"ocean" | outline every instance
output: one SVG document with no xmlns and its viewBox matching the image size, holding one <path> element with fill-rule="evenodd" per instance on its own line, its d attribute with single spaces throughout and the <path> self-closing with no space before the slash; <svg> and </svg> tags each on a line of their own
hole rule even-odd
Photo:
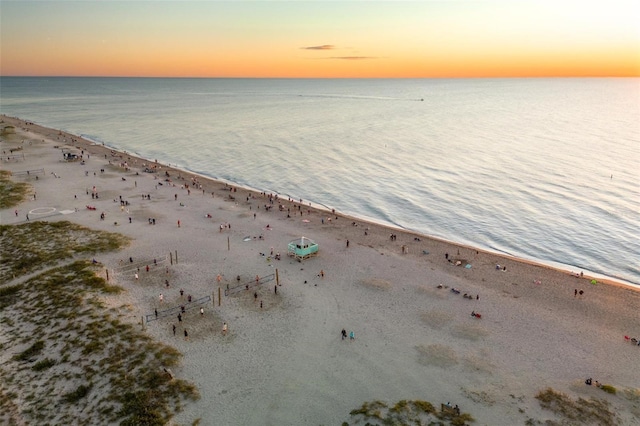
<svg viewBox="0 0 640 426">
<path fill-rule="evenodd" d="M 365 219 L 565 269 L 640 285 L 640 79 L 591 78 L 533 79 L 213 79 L 1 77 L 0 82 L 0 112 L 86 137 L 105 145 L 248 188 L 280 194 Z"/>
</svg>

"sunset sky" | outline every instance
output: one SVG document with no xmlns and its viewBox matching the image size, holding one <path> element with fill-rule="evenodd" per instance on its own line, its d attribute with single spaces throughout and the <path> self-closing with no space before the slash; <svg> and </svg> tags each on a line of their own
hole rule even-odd
<svg viewBox="0 0 640 426">
<path fill-rule="evenodd" d="M 0 76 L 133 76 L 172 77 L 451 77 L 569 76 L 640 76 L 640 1 L 509 0 L 505 1 L 325 1 L 319 2 L 297 1 L 10 1 L 0 0 Z"/>
</svg>

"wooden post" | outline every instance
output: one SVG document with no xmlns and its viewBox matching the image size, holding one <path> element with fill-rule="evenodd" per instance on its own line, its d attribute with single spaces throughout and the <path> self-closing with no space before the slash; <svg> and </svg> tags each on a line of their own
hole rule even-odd
<svg viewBox="0 0 640 426">
<path fill-rule="evenodd" d="M 170 264 L 173 265 L 173 254 L 174 253 L 170 252 Z"/>
<path fill-rule="evenodd" d="M 175 250 L 175 256 L 176 264 L 178 264 L 178 257 L 177 250 Z"/>
<path fill-rule="evenodd" d="M 142 330 L 144 330 L 144 316 L 141 316 L 141 322 Z"/>
<path fill-rule="evenodd" d="M 228 247 L 228 251 L 230 251 L 230 239 L 228 235 L 227 239 Z"/>
<path fill-rule="evenodd" d="M 277 267 L 275 271 L 276 279 L 276 285 L 279 285 L 279 275 Z"/>
<path fill-rule="evenodd" d="M 219 286 L 218 291 L 218 306 L 220 306 L 221 302 L 221 289 Z"/>
<path fill-rule="evenodd" d="M 109 281 L 109 276 L 108 269 L 105 269 L 106 273 L 106 281 Z"/>
</svg>

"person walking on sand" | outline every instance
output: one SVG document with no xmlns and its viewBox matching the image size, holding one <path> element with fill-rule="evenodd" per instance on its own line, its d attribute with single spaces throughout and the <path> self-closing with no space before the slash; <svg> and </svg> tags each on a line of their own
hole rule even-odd
<svg viewBox="0 0 640 426">
<path fill-rule="evenodd" d="M 159 295 L 159 301 L 162 303 L 164 299 L 164 297 L 162 293 Z"/>
<path fill-rule="evenodd" d="M 355 335 L 354 331 L 350 331 L 349 338 L 351 340 L 355 340 Z"/>
<path fill-rule="evenodd" d="M 202 307 L 201 306 L 200 311 L 201 316 L 205 315 L 204 314 L 204 308 Z"/>
<path fill-rule="evenodd" d="M 344 341 L 347 337 L 347 333 L 345 329 L 343 328 L 341 332 L 342 341 L 343 339 Z"/>
<path fill-rule="evenodd" d="M 174 324 L 172 326 L 173 334 L 175 337 L 176 333 L 176 325 Z"/>
<path fill-rule="evenodd" d="M 222 335 L 225 336 L 226 336 L 228 330 L 228 326 L 226 322 L 224 322 L 222 328 Z"/>
<path fill-rule="evenodd" d="M 189 337 L 187 329 L 184 329 L 184 336 L 186 341 L 190 340 L 189 339 Z"/>
</svg>

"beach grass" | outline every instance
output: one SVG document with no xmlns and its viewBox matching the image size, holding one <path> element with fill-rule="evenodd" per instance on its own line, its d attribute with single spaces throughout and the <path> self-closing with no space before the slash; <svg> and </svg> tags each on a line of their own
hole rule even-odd
<svg viewBox="0 0 640 426">
<path fill-rule="evenodd" d="M 538 400 L 541 407 L 554 413 L 562 419 L 560 423 L 548 422 L 546 424 L 578 424 L 587 425 L 614 426 L 619 424 L 619 418 L 612 408 L 609 402 L 603 399 L 589 398 L 591 399 L 578 398 L 576 401 L 566 394 L 556 391 L 550 387 L 540 392 L 534 397 Z"/>
<path fill-rule="evenodd" d="M 126 237 L 119 234 L 92 230 L 67 221 L 55 222 L 34 221 L 18 225 L 0 225 L 0 256 L 3 260 L 0 270 L 0 285 L 11 279 L 31 273 L 49 266 L 57 265 L 61 261 L 70 259 L 79 254 L 92 255 L 101 252 L 116 250 L 128 244 L 130 240 Z"/>
<path fill-rule="evenodd" d="M 445 409 L 447 408 L 437 409 L 430 401 L 418 400 L 401 400 L 391 404 L 378 400 L 369 402 L 365 402 L 359 407 L 351 411 L 350 414 L 356 424 L 360 424 L 363 420 L 368 425 L 397 425 L 402 426 L 407 425 L 439 425 L 462 426 L 475 421 L 473 417 L 468 413 L 456 412 L 453 408 Z M 343 426 L 348 426 L 349 422 L 342 422 Z"/>
<path fill-rule="evenodd" d="M 10 179 L 11 173 L 5 170 L 0 170 L 0 209 L 4 209 L 14 207 L 16 206 L 26 199 L 27 194 L 31 191 L 31 187 L 29 184 L 21 182 L 14 182 Z"/>
<path fill-rule="evenodd" d="M 154 341 L 123 316 L 107 311 L 100 299 L 113 293 L 115 287 L 95 275 L 95 267 L 90 261 L 78 261 L 43 272 L 21 284 L 2 288 L 0 312 L 3 317 L 13 318 L 10 323 L 5 322 L 2 331 L 4 337 L 3 351 L 14 354 L 12 358 L 0 366 L 0 371 L 4 384 L 0 390 L 0 413 L 0 422 L 11 422 L 18 418 L 33 424 L 39 423 L 64 424 L 70 419 L 83 419 L 79 424 L 103 424 L 108 423 L 158 425 L 166 424 L 181 408 L 185 400 L 199 398 L 198 391 L 192 384 L 173 377 L 167 369 L 178 364 L 182 355 L 174 349 Z"/>
</svg>

